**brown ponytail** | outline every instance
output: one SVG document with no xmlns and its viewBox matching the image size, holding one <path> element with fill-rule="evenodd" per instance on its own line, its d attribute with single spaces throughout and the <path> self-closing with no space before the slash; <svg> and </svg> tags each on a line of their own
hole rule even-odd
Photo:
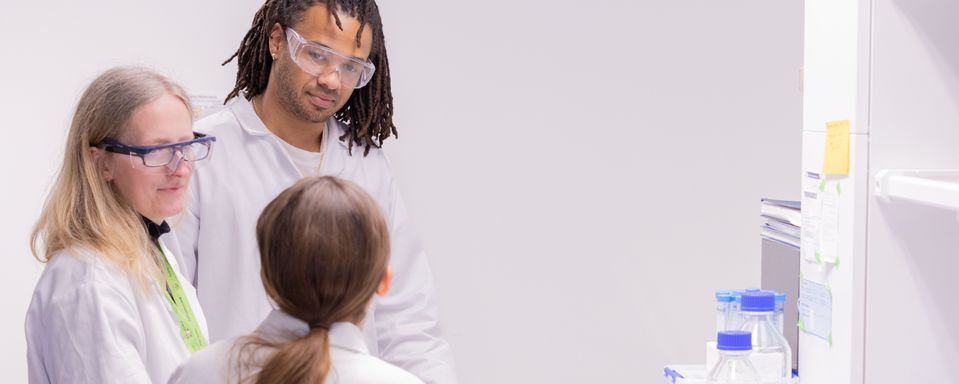
<svg viewBox="0 0 959 384">
<path fill-rule="evenodd" d="M 240 379 L 260 383 L 323 383 L 330 368 L 329 343 L 329 327 L 336 322 L 361 322 L 372 297 L 387 271 L 389 251 L 388 228 L 377 205 L 369 195 L 353 183 L 333 177 L 304 178 L 283 192 L 266 207 L 260 217 L 256 227 L 262 267 L 261 275 L 265 289 L 281 310 L 309 324 L 311 329 L 307 335 L 287 343 L 278 344 L 253 335 L 238 342 L 239 351 L 238 372 L 251 372 L 260 367 L 256 376 Z M 275 350 L 260 365 L 255 351 L 263 347 Z"/>
<path fill-rule="evenodd" d="M 330 367 L 329 345 L 328 330 L 324 328 L 314 328 L 308 334 L 285 345 L 276 352 L 258 374 L 256 384 L 290 383 L 320 383 L 324 382 Z"/>
</svg>

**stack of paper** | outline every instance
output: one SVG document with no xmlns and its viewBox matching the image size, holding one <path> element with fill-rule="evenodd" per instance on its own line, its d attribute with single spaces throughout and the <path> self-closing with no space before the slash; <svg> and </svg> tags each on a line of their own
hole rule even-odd
<svg viewBox="0 0 959 384">
<path fill-rule="evenodd" d="M 760 235 L 764 238 L 774 241 L 796 248 L 800 248 L 801 216 L 800 201 L 792 201 L 769 199 L 764 199 L 761 199 L 761 216 L 766 220 L 761 227 Z"/>
</svg>

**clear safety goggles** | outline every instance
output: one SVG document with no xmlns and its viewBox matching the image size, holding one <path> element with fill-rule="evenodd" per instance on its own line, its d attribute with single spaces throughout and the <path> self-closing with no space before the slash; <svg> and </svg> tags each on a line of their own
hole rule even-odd
<svg viewBox="0 0 959 384">
<path fill-rule="evenodd" d="M 289 51 L 292 59 L 302 70 L 311 75 L 317 77 L 327 75 L 332 72 L 338 72 L 342 84 L 358 89 L 366 85 L 371 79 L 375 71 L 375 66 L 368 60 L 362 60 L 341 54 L 328 47 L 308 41 L 291 28 L 286 28 Z"/>
<path fill-rule="evenodd" d="M 140 158 L 145 167 L 161 167 L 166 166 L 171 170 L 177 169 L 181 160 L 192 162 L 203 160 L 210 155 L 215 137 L 194 132 L 194 140 L 153 146 L 132 146 L 123 144 L 111 138 L 104 139 L 96 146 L 108 152 L 126 155 Z"/>
</svg>

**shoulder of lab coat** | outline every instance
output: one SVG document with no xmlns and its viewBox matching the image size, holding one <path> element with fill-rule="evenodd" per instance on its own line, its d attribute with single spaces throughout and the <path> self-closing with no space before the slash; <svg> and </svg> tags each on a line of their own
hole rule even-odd
<svg viewBox="0 0 959 384">
<path fill-rule="evenodd" d="M 170 377 L 169 384 L 200 384 L 229 383 L 234 382 L 230 380 L 236 376 L 229 374 L 234 367 L 230 364 L 237 364 L 229 359 L 237 338 L 232 338 L 216 342 L 193 354 L 188 360 L 178 367 Z"/>
<path fill-rule="evenodd" d="M 448 343 L 442 338 L 433 277 L 426 254 L 411 224 L 388 157 L 381 148 L 372 148 L 367 156 L 363 156 L 363 148 L 354 146 L 352 156 L 348 152 L 348 145 L 339 139 L 345 132 L 344 123 L 336 121 L 330 127 L 330 137 L 338 144 L 327 152 L 331 174 L 356 182 L 378 201 L 391 231 L 391 256 L 390 263 L 394 276 L 389 292 L 385 297 L 376 296 L 372 312 L 368 317 L 367 324 L 375 328 L 375 341 L 370 339 L 369 344 L 375 344 L 375 354 L 387 362 L 414 374 L 427 383 L 453 384 L 457 382 L 452 352 Z"/>
<path fill-rule="evenodd" d="M 422 384 L 423 382 L 414 375 L 371 355 L 364 340 L 363 332 L 355 324 L 338 322 L 330 326 L 328 339 L 331 365 L 326 382 L 332 384 Z M 230 383 L 256 374 L 276 351 L 270 347 L 244 347 L 240 338 L 222 340 L 195 354 L 185 363 L 178 368 L 171 378 L 170 384 L 215 383 Z M 287 343 L 308 333 L 310 328 L 306 323 L 279 310 L 273 310 L 254 332 L 257 337 L 276 343 Z M 241 348 L 246 348 L 241 356 L 240 352 Z"/>
<path fill-rule="evenodd" d="M 433 277 L 425 251 L 410 221 L 388 157 L 382 149 L 373 148 L 367 156 L 362 156 L 363 148 L 354 146 L 352 156 L 348 154 L 347 145 L 338 139 L 338 150 L 330 151 L 332 170 L 359 184 L 379 202 L 385 218 L 391 229 L 391 255 L 390 264 L 395 276 L 386 297 L 375 297 L 373 309 L 367 319 L 367 327 L 375 327 L 374 353 L 384 360 L 414 374 L 427 383 L 453 384 L 457 382 L 452 352 L 448 343 L 442 338 Z M 331 124 L 331 138 L 338 138 L 346 131 L 341 123 Z"/>
<path fill-rule="evenodd" d="M 389 207 L 386 213 L 391 226 L 391 257 L 390 264 L 395 277 L 386 296 L 374 298 L 373 315 L 377 338 L 378 354 L 381 358 L 414 374 L 427 383 L 457 383 L 452 352 L 449 345 L 441 335 L 438 306 L 432 274 L 425 251 L 408 219 L 404 203 L 395 181 L 391 177 Z"/>
<path fill-rule="evenodd" d="M 277 140 L 254 114 L 248 101 L 238 96 L 225 108 L 197 122 L 195 126 L 198 131 L 218 137 L 209 164 L 199 164 L 191 180 L 187 210 L 174 227 L 173 239 L 163 240 L 180 255 L 182 272 L 199 288 L 202 304 L 229 301 L 238 306 L 267 301 L 260 297 L 204 297 L 204 284 L 262 284 L 257 272 L 245 272 L 243 276 L 223 276 L 224 281 L 212 282 L 199 281 L 197 271 L 198 257 L 216 258 L 259 257 L 255 247 L 255 233 L 225 233 L 219 228 L 203 228 L 204 214 L 212 214 L 222 221 L 226 214 L 232 219 L 251 222 L 242 224 L 242 232 L 253 228 L 261 209 L 281 191 L 296 182 L 300 176 Z M 343 123 L 331 119 L 323 146 L 324 158 L 320 173 L 346 179 L 358 184 L 377 201 L 391 229 L 391 263 L 395 278 L 387 297 L 377 299 L 367 318 L 367 341 L 375 355 L 415 374 L 428 383 L 456 383 L 452 354 L 447 342 L 441 336 L 432 274 L 426 256 L 411 227 L 387 157 L 381 149 L 373 147 L 365 157 L 362 147 L 354 146 L 350 155 L 347 144 L 338 138 L 346 132 Z M 253 240 L 242 255 L 230 254 L 197 256 L 201 241 L 216 243 Z M 220 202 L 222 190 L 240 194 L 252 200 L 247 204 L 234 203 L 228 207 L 218 207 L 216 212 L 207 212 Z M 229 328 L 251 331 L 270 311 L 264 304 L 258 317 L 241 315 L 248 324 L 231 324 Z M 205 307 L 211 321 L 210 326 L 215 338 L 231 337 L 239 334 L 223 334 L 217 319 L 225 318 Z M 253 290 L 221 289 L 236 296 Z M 247 172 L 236 164 L 259 168 L 259 172 Z M 249 236 L 249 240 L 236 240 L 236 236 Z M 229 321 L 237 321 L 238 316 L 228 316 Z"/>
<path fill-rule="evenodd" d="M 187 199 L 183 212 L 171 222 L 172 231 L 160 237 L 160 242 L 170 250 L 178 262 L 179 270 L 192 286 L 197 287 L 196 269 L 197 265 L 197 246 L 200 226 L 199 215 L 199 185 L 196 169 L 191 177 L 187 190 Z M 237 120 L 229 111 L 229 107 L 220 110 L 194 123 L 194 129 L 198 132 L 216 137 L 209 159 L 203 161 L 213 161 L 219 152 L 221 152 L 234 141 L 229 130 L 217 129 L 219 127 L 232 127 L 238 124 Z M 205 164 L 199 162 L 197 169 L 202 168 Z"/>
<path fill-rule="evenodd" d="M 374 383 L 405 384 L 424 384 L 421 380 L 412 374 L 398 367 L 371 355 L 363 340 L 362 330 L 354 324 L 346 322 L 333 323 L 329 330 L 329 340 L 331 363 L 331 369 L 328 375 L 328 381 L 332 384 Z"/>
<path fill-rule="evenodd" d="M 73 250 L 58 252 L 48 265 L 36 288 L 26 319 L 29 379 L 32 383 L 149 383 L 151 379 L 140 356 L 145 352 L 145 335 L 140 323 L 138 310 L 135 304 L 134 289 L 126 275 L 119 269 L 100 260 L 86 252 Z"/>
</svg>

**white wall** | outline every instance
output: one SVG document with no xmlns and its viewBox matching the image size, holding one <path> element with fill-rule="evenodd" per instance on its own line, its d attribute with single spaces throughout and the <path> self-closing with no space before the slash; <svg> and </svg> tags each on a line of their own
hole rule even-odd
<svg viewBox="0 0 959 384">
<path fill-rule="evenodd" d="M 763 196 L 799 198 L 800 102 L 797 73 L 802 61 L 802 2 L 756 0 L 532 1 L 455 2 L 451 1 L 381 1 L 390 53 L 397 118 L 402 139 L 388 144 L 408 206 L 429 248 L 447 333 L 455 351 L 463 383 L 656 383 L 664 363 L 703 362 L 704 343 L 712 334 L 712 290 L 759 284 L 758 199 Z M 108 65 L 138 61 L 158 67 L 197 93 L 225 94 L 232 83 L 233 70 L 217 67 L 235 48 L 258 6 L 252 2 L 109 2 L 101 0 L 78 5 L 6 5 L 0 17 L 1 77 L 0 107 L 9 125 L 7 150 L 0 152 L 3 173 L 17 186 L 3 190 L 2 254 L 9 260 L 0 285 L 8 297 L 8 317 L 0 322 L 0 361 L 13 382 L 25 381 L 22 316 L 40 267 L 29 256 L 25 242 L 59 158 L 71 108 L 83 86 Z M 30 140 L 37 148 L 15 145 Z"/>
<path fill-rule="evenodd" d="M 663 363 L 704 362 L 704 343 L 711 335 L 712 289 L 759 284 L 758 199 L 764 195 L 799 199 L 801 109 L 797 74 L 802 62 L 802 3 L 778 1 L 499 1 L 479 2 L 409 1 L 382 3 L 390 47 L 401 140 L 389 146 L 410 210 L 430 249 L 448 331 L 464 383 L 659 383 Z"/>
</svg>

